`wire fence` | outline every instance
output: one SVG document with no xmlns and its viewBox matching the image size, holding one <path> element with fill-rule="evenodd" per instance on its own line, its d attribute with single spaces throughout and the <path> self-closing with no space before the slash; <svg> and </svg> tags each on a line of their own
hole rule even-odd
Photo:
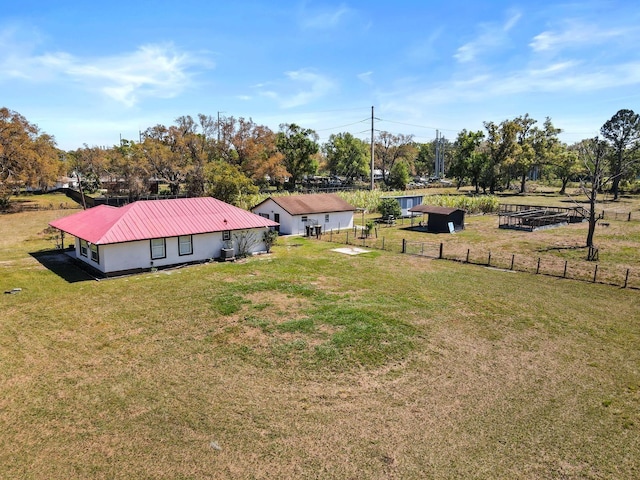
<svg viewBox="0 0 640 480">
<path fill-rule="evenodd" d="M 603 209 L 600 214 L 600 218 L 603 220 L 616 220 L 625 221 L 640 220 L 640 212 L 609 210 Z"/>
<path fill-rule="evenodd" d="M 394 241 L 389 241 L 377 231 L 366 233 L 365 229 L 355 227 L 347 230 L 326 232 L 319 236 L 324 241 L 418 256 L 484 266 L 502 270 L 514 271 L 609 285 L 625 288 L 640 289 L 640 269 L 613 265 L 604 265 L 599 262 L 568 260 L 550 255 L 540 256 L 491 251 L 474 246 L 473 248 L 459 245 L 447 245 L 435 242 Z"/>
</svg>

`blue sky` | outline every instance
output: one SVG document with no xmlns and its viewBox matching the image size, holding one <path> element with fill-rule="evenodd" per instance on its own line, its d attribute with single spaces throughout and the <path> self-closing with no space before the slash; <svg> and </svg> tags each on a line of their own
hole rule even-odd
<svg viewBox="0 0 640 480">
<path fill-rule="evenodd" d="M 568 143 L 595 136 L 602 125 L 622 107 L 640 111 L 640 6 L 634 1 L 597 1 L 583 0 L 522 2 L 416 1 L 246 1 L 228 2 L 181 0 L 86 2 L 82 1 L 24 1 L 5 4 L 0 19 L 0 104 L 18 112 L 56 138 L 59 147 L 67 150 L 96 145 L 114 146 L 121 138 L 138 139 L 138 132 L 156 124 L 171 125 L 178 116 L 199 114 L 244 117 L 277 130 L 280 123 L 294 123 L 316 130 L 323 142 L 333 133 L 349 132 L 362 138 L 369 138 L 371 107 L 375 106 L 375 129 L 414 135 L 417 142 L 433 140 L 437 128 L 452 141 L 461 129 L 482 130 L 483 121 L 497 122 L 527 113 L 541 123 L 548 115 Z"/>
</svg>

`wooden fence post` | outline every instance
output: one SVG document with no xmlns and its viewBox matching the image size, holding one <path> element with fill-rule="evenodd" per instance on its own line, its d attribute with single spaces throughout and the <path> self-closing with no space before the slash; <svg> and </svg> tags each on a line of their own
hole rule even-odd
<svg viewBox="0 0 640 480">
<path fill-rule="evenodd" d="M 514 268 L 514 264 L 515 256 L 513 253 L 512 256 L 510 270 L 513 270 Z"/>
<path fill-rule="evenodd" d="M 382 250 L 385 250 L 385 237 L 382 237 Z"/>
<path fill-rule="evenodd" d="M 491 264 L 491 251 L 489 251 L 488 255 L 488 259 L 487 266 L 490 266 Z"/>
<path fill-rule="evenodd" d="M 443 244 L 441 241 L 439 249 L 439 259 L 443 259 Z"/>
<path fill-rule="evenodd" d="M 628 284 L 628 280 L 630 271 L 631 270 L 627 269 L 626 272 L 624 284 L 624 287 L 622 288 L 627 288 Z"/>
<path fill-rule="evenodd" d="M 593 283 L 596 283 L 598 268 L 598 264 L 596 264 L 594 270 Z"/>
<path fill-rule="evenodd" d="M 349 242 L 349 232 L 347 229 L 346 234 L 346 243 L 348 246 Z"/>
<path fill-rule="evenodd" d="M 566 278 L 567 272 L 567 267 L 568 263 L 565 259 L 564 267 L 563 276 L 563 278 Z"/>
<path fill-rule="evenodd" d="M 539 274 L 541 260 L 539 256 L 537 263 L 536 274 Z"/>
<path fill-rule="evenodd" d="M 466 259 L 466 263 L 469 263 L 470 253 L 470 249 L 467 249 Z"/>
<path fill-rule="evenodd" d="M 402 239 L 402 252 L 403 254 L 406 253 L 406 240 L 404 239 Z"/>
</svg>

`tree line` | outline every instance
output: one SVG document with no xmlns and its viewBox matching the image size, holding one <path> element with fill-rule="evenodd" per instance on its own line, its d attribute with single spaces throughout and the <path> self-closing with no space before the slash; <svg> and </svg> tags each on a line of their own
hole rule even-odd
<svg viewBox="0 0 640 480">
<path fill-rule="evenodd" d="M 47 190 L 60 175 L 75 176 L 84 190 L 91 192 L 102 188 L 115 195 L 128 195 L 132 200 L 155 191 L 161 184 L 169 195 L 183 193 L 190 196 L 210 195 L 234 204 L 240 197 L 268 188 L 272 190 L 294 190 L 319 173 L 338 177 L 343 184 L 366 186 L 370 175 L 370 143 L 347 133 L 332 134 L 322 145 L 316 132 L 294 124 L 281 124 L 277 132 L 250 119 L 230 117 L 216 118 L 203 114 L 178 117 L 170 127 L 158 124 L 143 131 L 137 141 L 124 139 L 117 145 L 106 148 L 85 145 L 77 150 L 65 151 L 58 149 L 52 136 L 42 132 L 17 112 L 2 107 L 0 111 L 0 202 L 7 204 L 12 194 L 25 188 Z M 437 148 L 443 154 L 446 176 L 455 180 L 458 186 L 473 185 L 477 193 L 515 188 L 524 192 L 531 177 L 560 180 L 562 193 L 570 180 L 590 179 L 595 142 L 602 150 L 598 170 L 608 178 L 599 187 L 609 186 L 616 200 L 622 184 L 638 174 L 639 116 L 631 110 L 620 110 L 601 127 L 602 139 L 588 139 L 569 146 L 558 139 L 560 132 L 547 117 L 541 125 L 527 114 L 498 123 L 485 122 L 483 131 L 461 131 L 453 141 L 444 138 L 426 143 L 415 142 L 413 136 L 380 131 L 374 137 L 374 167 L 380 173 L 380 188 L 404 189 L 413 175 L 422 180 L 433 175 Z"/>
</svg>

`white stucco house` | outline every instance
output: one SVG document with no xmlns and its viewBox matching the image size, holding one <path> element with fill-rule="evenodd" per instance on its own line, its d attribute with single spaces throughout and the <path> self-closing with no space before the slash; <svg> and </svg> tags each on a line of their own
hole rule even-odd
<svg viewBox="0 0 640 480">
<path fill-rule="evenodd" d="M 267 251 L 262 235 L 266 230 L 279 226 L 276 222 L 210 197 L 139 201 L 120 207 L 102 205 L 50 222 L 49 225 L 76 238 L 73 253 L 75 258 L 105 276 L 109 276 L 177 265 L 195 263 L 222 257 L 224 246 L 236 256 L 242 248 L 249 254 Z"/>
<path fill-rule="evenodd" d="M 335 194 L 308 194 L 304 195 L 298 195 L 271 197 L 258 204 L 251 209 L 252 212 L 279 224 L 279 233 L 284 234 L 305 234 L 307 227 L 318 227 L 324 232 L 349 228 L 353 228 L 353 219 L 356 208 Z"/>
</svg>

